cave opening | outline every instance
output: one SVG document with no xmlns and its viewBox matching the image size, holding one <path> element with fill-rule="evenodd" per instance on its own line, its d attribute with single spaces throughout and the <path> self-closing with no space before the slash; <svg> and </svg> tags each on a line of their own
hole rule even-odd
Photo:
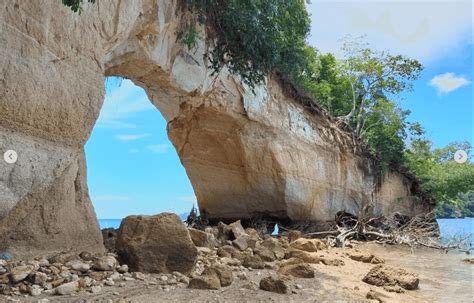
<svg viewBox="0 0 474 303">
<path fill-rule="evenodd" d="M 87 167 L 89 193 L 101 228 L 118 228 L 122 219 L 129 215 L 151 215 L 163 212 L 172 212 L 178 214 L 183 220 L 196 202 L 195 195 L 189 179 L 176 151 L 167 134 L 167 122 L 160 111 L 149 99 L 144 89 L 134 84 L 131 80 L 117 77 L 107 77 L 105 81 L 105 98 L 97 121 L 85 148 Z"/>
</svg>

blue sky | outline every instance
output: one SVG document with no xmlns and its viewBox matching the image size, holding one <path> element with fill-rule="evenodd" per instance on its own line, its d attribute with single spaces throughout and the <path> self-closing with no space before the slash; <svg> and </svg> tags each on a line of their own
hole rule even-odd
<svg viewBox="0 0 474 303">
<path fill-rule="evenodd" d="M 427 136 L 437 148 L 454 141 L 473 141 L 473 36 L 472 1 L 384 1 L 350 1 L 314 0 L 307 6 L 313 22 L 309 42 L 323 52 L 339 53 L 341 39 L 349 35 L 355 37 L 364 36 L 371 47 L 381 50 L 388 50 L 394 54 L 403 54 L 419 60 L 425 67 L 423 74 L 414 84 L 414 90 L 399 97 L 400 106 L 413 112 L 408 120 L 421 122 L 427 131 Z M 144 91 L 128 80 L 120 82 L 108 80 L 105 101 L 98 121 L 86 146 L 86 153 L 88 164 L 88 182 L 92 200 L 99 218 L 121 218 L 130 214 L 153 214 L 165 211 L 180 213 L 188 212 L 195 201 L 193 190 L 174 148 L 167 138 L 165 120 L 159 112 L 149 101 Z"/>
</svg>

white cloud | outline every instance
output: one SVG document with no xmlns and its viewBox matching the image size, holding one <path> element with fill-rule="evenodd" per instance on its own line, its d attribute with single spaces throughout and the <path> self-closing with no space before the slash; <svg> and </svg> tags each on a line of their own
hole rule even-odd
<svg viewBox="0 0 474 303">
<path fill-rule="evenodd" d="M 313 0 L 307 6 L 311 16 L 312 23 L 310 43 L 324 52 L 332 52 L 337 54 L 341 45 L 340 40 L 348 35 L 356 37 L 366 35 L 366 39 L 372 47 L 382 50 L 388 49 L 393 53 L 406 55 L 419 60 L 425 64 L 437 59 L 446 54 L 452 54 L 462 43 L 472 43 L 472 0 L 461 0 L 455 1 L 447 0 L 441 1 L 423 0 L 413 1 L 391 0 L 342 0 L 338 1 L 330 0 Z"/>
<path fill-rule="evenodd" d="M 136 148 L 132 148 L 127 151 L 132 154 L 134 153 L 138 153 L 139 151 L 140 150 Z"/>
<path fill-rule="evenodd" d="M 429 83 L 429 84 L 437 89 L 440 94 L 444 93 L 448 93 L 453 91 L 463 86 L 467 85 L 471 82 L 465 78 L 461 76 L 457 76 L 453 73 L 448 72 L 448 73 L 441 74 L 434 77 Z"/>
<path fill-rule="evenodd" d="M 93 201 L 98 202 L 116 202 L 129 201 L 130 199 L 131 198 L 127 196 L 115 195 L 99 195 L 101 196 L 96 196 L 92 198 Z"/>
<path fill-rule="evenodd" d="M 135 86 L 132 81 L 125 79 L 121 82 L 121 85 L 108 94 L 106 96 L 96 125 L 101 128 L 118 129 L 125 129 L 138 128 L 135 124 L 130 122 L 129 119 L 134 117 L 138 113 L 149 110 L 156 109 L 151 103 L 142 89 Z"/>
<path fill-rule="evenodd" d="M 169 147 L 169 145 L 167 144 L 157 144 L 153 145 L 148 145 L 147 148 L 148 149 L 153 152 L 161 154 L 166 153 Z"/>
<path fill-rule="evenodd" d="M 125 142 L 132 141 L 140 139 L 151 136 L 151 134 L 146 133 L 144 134 L 129 134 L 117 135 L 116 138 L 121 141 Z"/>
</svg>

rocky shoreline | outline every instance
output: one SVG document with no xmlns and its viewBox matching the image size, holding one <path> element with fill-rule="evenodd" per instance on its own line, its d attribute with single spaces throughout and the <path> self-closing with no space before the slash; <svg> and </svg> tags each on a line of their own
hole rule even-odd
<svg viewBox="0 0 474 303">
<path fill-rule="evenodd" d="M 370 252 L 363 243 L 351 241 L 343 248 L 332 247 L 324 240 L 302 238 L 299 232 L 293 231 L 277 237 L 260 233 L 252 228 L 243 228 L 239 221 L 227 225 L 223 223 L 202 230 L 187 228 L 174 214 L 163 214 L 155 216 L 134 216 L 125 220 L 117 234 L 110 230 L 104 231 L 104 239 L 109 252 L 103 256 L 86 253 L 62 252 L 49 257 L 39 257 L 34 260 L 23 261 L 13 260 L 0 260 L 0 301 L 63 302 L 144 302 L 179 301 L 240 302 L 257 301 L 296 302 L 331 301 L 331 297 L 352 302 L 407 302 L 424 301 L 416 297 L 420 281 L 419 276 L 409 270 L 386 264 L 383 258 Z M 127 243 L 123 241 L 133 236 Z"/>
</svg>

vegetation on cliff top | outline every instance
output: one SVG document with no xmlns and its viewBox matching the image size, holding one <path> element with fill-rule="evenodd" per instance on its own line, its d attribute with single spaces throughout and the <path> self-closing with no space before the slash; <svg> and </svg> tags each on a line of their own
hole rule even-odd
<svg viewBox="0 0 474 303">
<path fill-rule="evenodd" d="M 380 169 L 384 172 L 405 165 L 422 180 L 422 188 L 431 194 L 438 203 L 437 213 L 442 216 L 461 215 L 473 215 L 474 167 L 472 163 L 460 164 L 451 161 L 454 148 L 470 150 L 470 146 L 451 145 L 443 149 L 432 150 L 430 142 L 422 138 L 424 131 L 418 123 L 410 123 L 406 120 L 411 111 L 401 109 L 397 104 L 397 95 L 412 88 L 412 82 L 418 78 L 423 68 L 417 60 L 371 49 L 362 39 L 346 40 L 342 48 L 344 55 L 340 60 L 332 54 L 323 54 L 305 42 L 311 26 L 304 0 L 180 0 L 183 9 L 188 11 L 185 25 L 177 37 L 191 50 L 201 38 L 196 28 L 199 24 L 206 27 L 208 42 L 212 44 L 211 50 L 207 57 L 216 75 L 225 67 L 238 76 L 251 88 L 265 81 L 265 76 L 276 69 L 297 87 L 311 96 L 342 124 L 349 125 L 380 161 Z M 81 12 L 81 4 L 86 0 L 62 0 L 75 12 Z"/>
</svg>

